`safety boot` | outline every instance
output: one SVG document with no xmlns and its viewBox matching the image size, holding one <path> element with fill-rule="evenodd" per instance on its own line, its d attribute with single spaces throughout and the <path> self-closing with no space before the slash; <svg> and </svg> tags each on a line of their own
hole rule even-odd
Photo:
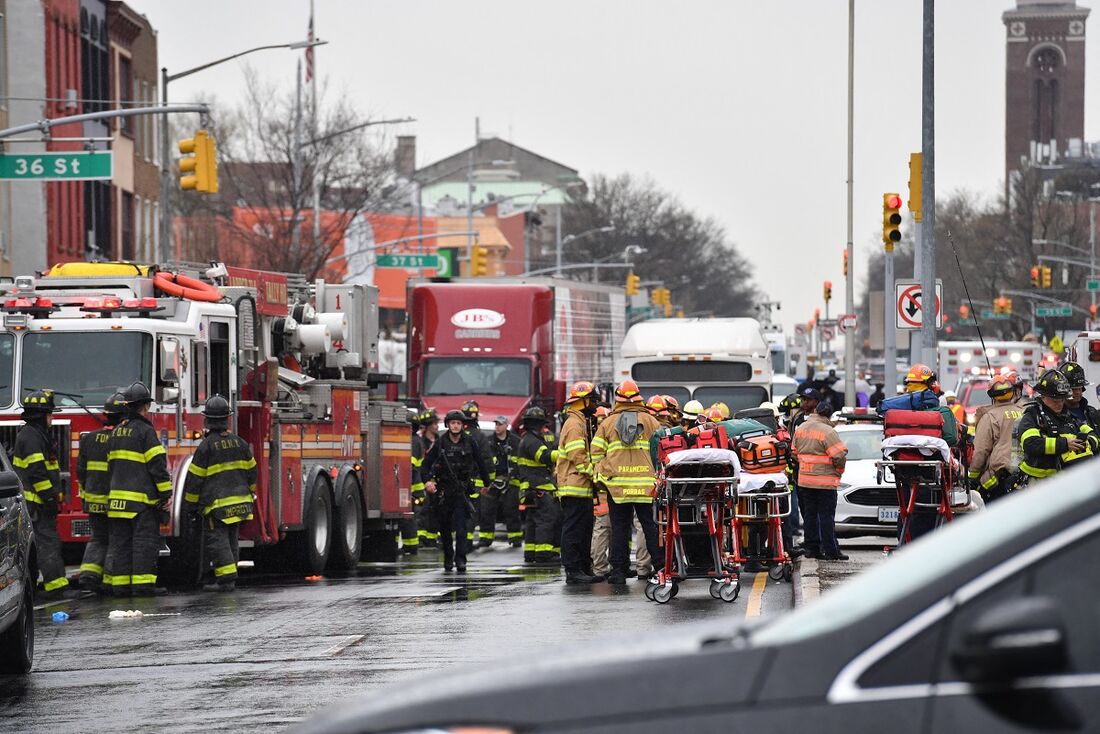
<svg viewBox="0 0 1100 734">
<path fill-rule="evenodd" d="M 588 574 L 583 571 L 575 570 L 567 570 L 566 573 L 565 583 L 569 585 L 588 585 L 602 580 L 601 578 Z"/>
</svg>

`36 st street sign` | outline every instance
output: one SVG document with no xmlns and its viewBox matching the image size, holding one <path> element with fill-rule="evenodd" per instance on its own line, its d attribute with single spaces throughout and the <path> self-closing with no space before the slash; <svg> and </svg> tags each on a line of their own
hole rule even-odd
<svg viewBox="0 0 1100 734">
<path fill-rule="evenodd" d="M 0 180 L 84 180 L 111 179 L 113 175 L 113 155 L 111 151 L 97 151 L 93 152 L 66 152 L 19 154 L 0 154 Z"/>
</svg>

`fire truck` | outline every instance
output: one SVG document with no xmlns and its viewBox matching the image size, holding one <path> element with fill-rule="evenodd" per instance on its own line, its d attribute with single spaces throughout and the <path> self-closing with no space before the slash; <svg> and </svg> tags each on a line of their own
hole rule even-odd
<svg viewBox="0 0 1100 734">
<path fill-rule="evenodd" d="M 219 263 L 168 270 L 129 263 L 68 263 L 35 277 L 21 276 L 0 285 L 3 324 L 0 341 L 0 440 L 9 450 L 18 431 L 21 396 L 40 388 L 54 389 L 59 410 L 52 423 L 66 495 L 58 527 L 65 544 L 85 542 L 91 533 L 74 484 L 79 435 L 102 426 L 97 418 L 108 396 L 138 379 L 149 385 L 155 395 L 149 416 L 167 452 L 173 481 L 172 510 L 162 523 L 161 576 L 195 579 L 194 541 L 181 514 L 184 482 L 192 455 L 202 439 L 204 402 L 216 393 L 228 397 L 236 413 L 232 429 L 249 442 L 259 465 L 255 518 L 241 527 L 242 553 L 280 570 L 290 564 L 309 574 L 354 567 L 361 559 L 386 560 L 396 556 L 396 522 L 410 514 L 409 429 L 404 405 L 375 397 L 376 388 L 401 377 L 377 373 L 377 290 L 372 286 L 306 281 L 299 276 L 229 267 Z"/>
</svg>

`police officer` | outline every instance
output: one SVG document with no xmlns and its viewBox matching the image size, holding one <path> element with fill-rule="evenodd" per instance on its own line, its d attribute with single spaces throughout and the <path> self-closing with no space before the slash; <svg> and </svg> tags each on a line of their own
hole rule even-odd
<svg viewBox="0 0 1100 734">
<path fill-rule="evenodd" d="M 420 427 L 419 412 L 409 408 L 409 421 L 411 429 L 410 450 L 410 489 L 412 509 L 414 514 L 425 501 L 424 481 L 421 475 L 421 469 L 423 461 L 423 446 L 420 440 L 419 431 Z M 419 536 L 415 514 L 412 518 L 400 520 L 398 524 L 403 554 L 417 555 L 419 546 Z"/>
<path fill-rule="evenodd" d="M 420 413 L 418 418 L 420 426 L 419 432 L 414 435 L 414 447 L 419 441 L 419 452 L 421 459 L 418 469 L 418 480 L 422 486 L 430 478 L 424 471 L 423 460 L 438 438 L 439 418 L 434 408 L 428 408 Z M 432 510 L 425 491 L 423 502 L 416 506 L 418 543 L 418 548 L 436 548 L 439 540 L 438 523 L 437 515 Z"/>
<path fill-rule="evenodd" d="M 1009 377 L 1000 374 L 992 380 L 987 392 L 993 403 L 977 423 L 968 475 L 972 489 L 979 492 L 987 503 L 1000 498 L 1007 492 L 1014 469 L 1013 464 L 1015 449 L 1014 431 L 1016 424 L 1021 418 L 1026 405 L 1021 401 L 1015 385 Z"/>
<path fill-rule="evenodd" d="M 473 507 L 472 514 L 467 521 L 467 547 L 473 547 L 475 542 L 475 535 L 479 538 L 487 538 L 491 543 L 495 530 L 495 521 L 488 527 L 482 526 L 480 535 L 476 535 L 476 527 L 481 520 L 480 508 L 481 498 L 487 492 L 492 481 L 495 477 L 492 461 L 491 449 L 488 438 L 480 429 L 479 412 L 479 404 L 474 400 L 468 400 L 463 404 L 461 409 L 464 416 L 466 432 L 471 436 L 480 453 L 482 461 L 489 470 L 489 481 L 484 483 L 480 477 L 475 479 L 469 498 Z"/>
<path fill-rule="evenodd" d="M 554 465 L 552 447 L 547 444 L 543 437 L 548 417 L 542 407 L 534 406 L 526 410 L 523 417 L 524 434 L 521 438 L 516 458 L 516 468 L 523 496 L 521 502 L 526 507 L 524 549 L 524 562 L 542 565 L 558 565 L 560 549 L 561 508 L 557 497 L 551 472 Z"/>
<path fill-rule="evenodd" d="M 424 484 L 433 509 L 437 515 L 444 558 L 444 569 L 449 572 L 456 567 L 459 573 L 465 573 L 467 560 L 467 522 L 472 520 L 472 508 L 469 496 L 476 480 L 480 480 L 483 487 L 489 483 L 489 472 L 480 450 L 471 436 L 464 431 L 466 417 L 461 411 L 451 410 L 445 416 L 446 433 L 437 440 L 428 453 L 423 464 L 424 476 L 431 479 Z"/>
<path fill-rule="evenodd" d="M 197 516 L 202 529 L 201 538 L 205 569 L 213 567 L 214 582 L 203 585 L 203 591 L 232 592 L 235 588 L 239 555 L 238 542 L 240 523 L 252 519 L 257 475 L 257 466 L 250 446 L 242 438 L 228 431 L 228 420 L 232 413 L 228 400 L 218 394 L 207 400 L 204 409 L 206 435 L 193 456 L 184 485 L 184 515 Z"/>
<path fill-rule="evenodd" d="M 35 390 L 25 397 L 22 404 L 24 425 L 17 434 L 14 445 L 12 464 L 22 483 L 24 497 L 30 512 L 37 549 L 38 565 L 43 577 L 43 591 L 47 598 L 58 598 L 66 595 L 69 583 L 66 577 L 56 519 L 64 496 L 60 477 L 58 460 L 59 448 L 49 429 L 52 422 L 52 415 L 56 410 L 53 391 L 47 390 Z"/>
<path fill-rule="evenodd" d="M 569 391 L 565 407 L 565 421 L 561 429 L 556 468 L 557 492 L 562 513 L 561 556 L 567 584 L 590 584 L 604 579 L 589 573 L 591 565 L 591 546 L 594 523 L 593 506 L 593 470 L 590 453 L 590 444 L 594 429 L 594 414 L 596 403 L 596 389 L 594 383 L 583 381 L 574 384 Z"/>
<path fill-rule="evenodd" d="M 132 384 L 123 392 L 129 417 L 114 429 L 108 442 L 108 470 L 109 480 L 108 509 L 109 541 L 105 576 L 115 596 L 149 596 L 166 593 L 165 589 L 157 587 L 156 567 L 160 544 L 159 526 L 162 516 L 167 514 L 173 487 L 167 465 L 167 453 L 148 417 L 152 397 L 147 386 L 140 381 Z"/>
<path fill-rule="evenodd" d="M 98 592 L 109 591 L 104 587 L 103 576 L 108 544 L 108 523 L 107 512 L 109 487 L 108 480 L 108 455 L 107 444 L 113 430 L 124 418 L 126 408 L 122 392 L 116 392 L 104 403 L 103 428 L 85 433 L 80 438 L 76 472 L 84 508 L 89 517 L 91 537 L 86 546 L 80 570 L 80 586 L 87 590 Z"/>
<path fill-rule="evenodd" d="M 1018 426 L 1019 442 L 1023 455 L 1013 489 L 1022 487 L 1034 480 L 1048 477 L 1069 466 L 1094 456 L 1100 448 L 1096 434 L 1087 423 L 1079 420 L 1065 409 L 1066 400 L 1071 394 L 1070 383 L 1060 371 L 1051 369 L 1043 373 L 1033 388 L 1040 397 L 1025 409 Z"/>
<path fill-rule="evenodd" d="M 503 415 L 495 417 L 494 426 L 494 433 L 489 439 L 492 465 L 491 472 L 493 479 L 488 491 L 480 498 L 480 520 L 481 532 L 479 538 L 479 547 L 490 547 L 494 539 L 494 533 L 490 529 L 494 528 L 498 512 L 503 515 L 509 544 L 515 547 L 519 547 L 523 536 L 518 504 L 518 480 L 512 471 L 513 457 L 518 451 L 520 440 L 518 435 L 509 430 L 508 419 Z"/>
<path fill-rule="evenodd" d="M 1071 395 L 1066 401 L 1066 408 L 1077 419 L 1088 424 L 1094 431 L 1100 431 L 1100 411 L 1092 407 L 1084 396 L 1084 390 L 1090 383 L 1086 377 L 1083 369 L 1078 363 L 1070 361 L 1065 363 L 1059 368 L 1069 382 L 1071 390 Z"/>
</svg>

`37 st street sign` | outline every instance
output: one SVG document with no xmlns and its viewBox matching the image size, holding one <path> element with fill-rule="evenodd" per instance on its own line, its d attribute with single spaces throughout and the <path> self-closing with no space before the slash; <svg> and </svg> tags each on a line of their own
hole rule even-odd
<svg viewBox="0 0 1100 734">
<path fill-rule="evenodd" d="M 113 155 L 111 151 L 96 151 L 92 152 L 65 152 L 18 154 L 0 154 L 0 180 L 84 180 L 111 179 L 113 175 Z"/>
</svg>

